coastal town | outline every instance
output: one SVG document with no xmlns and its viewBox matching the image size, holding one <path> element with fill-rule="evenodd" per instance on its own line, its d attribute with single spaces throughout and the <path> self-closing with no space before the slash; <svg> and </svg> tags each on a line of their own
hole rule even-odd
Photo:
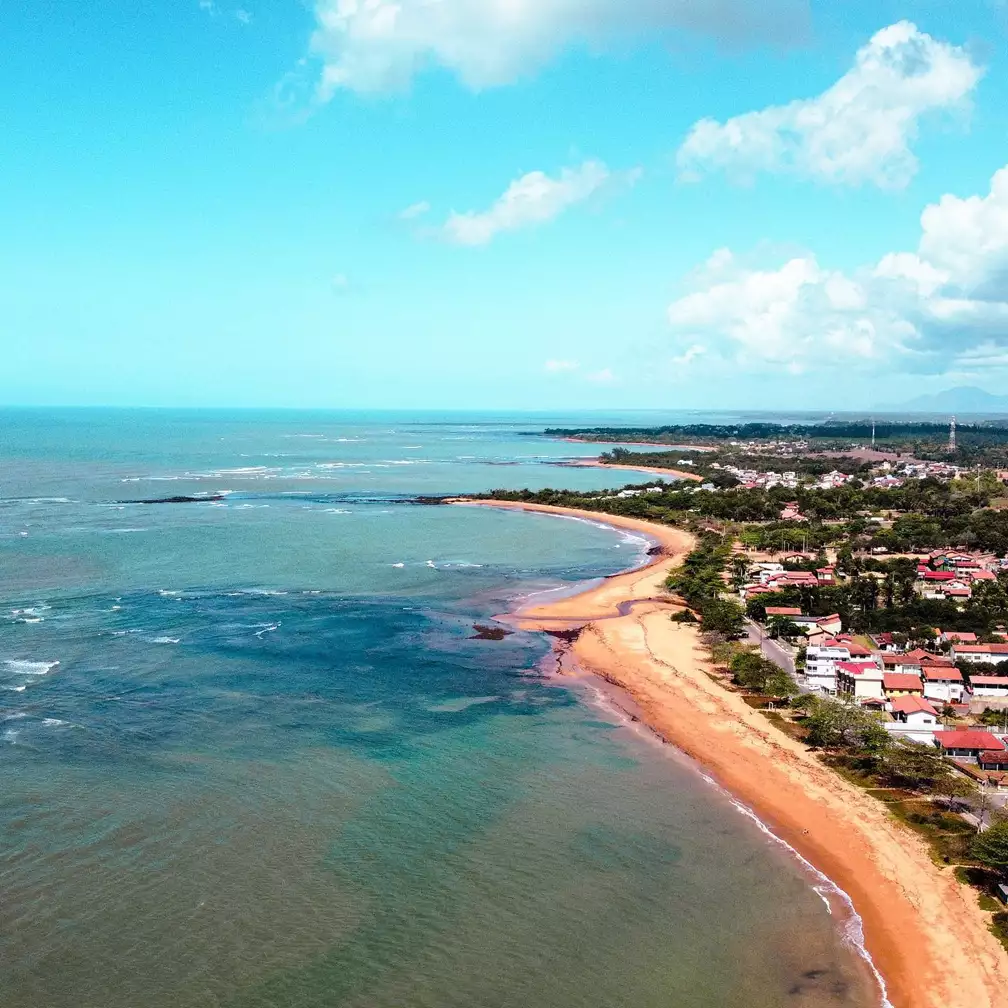
<svg viewBox="0 0 1008 1008">
<path fill-rule="evenodd" d="M 688 530 L 693 548 L 668 578 L 665 588 L 686 605 L 670 615 L 674 623 L 695 626 L 715 683 L 762 715 L 778 734 L 800 744 L 819 764 L 880 802 L 891 817 L 923 839 L 937 863 L 953 867 L 957 881 L 975 890 L 991 931 L 1008 948 L 1008 812 L 1008 445 L 1008 427 L 957 425 L 953 417 L 945 424 L 887 427 L 885 445 L 877 442 L 874 422 L 844 428 L 806 427 L 785 438 L 769 423 L 758 437 L 737 437 L 735 430 L 704 427 L 637 432 L 586 430 L 583 439 L 622 442 L 590 464 L 646 473 L 649 480 L 601 491 L 495 491 L 489 498 L 565 511 L 593 512 Z M 863 441 L 845 436 L 864 430 Z"/>
</svg>

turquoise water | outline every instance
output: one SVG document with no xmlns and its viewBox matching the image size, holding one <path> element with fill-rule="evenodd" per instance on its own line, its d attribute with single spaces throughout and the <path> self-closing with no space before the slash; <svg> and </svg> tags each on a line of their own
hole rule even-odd
<svg viewBox="0 0 1008 1008">
<path fill-rule="evenodd" d="M 537 634 L 478 640 L 472 628 L 531 592 L 564 586 L 633 565 L 648 544 L 596 524 L 485 510 L 415 505 L 410 496 L 525 485 L 603 486 L 606 474 L 551 465 L 582 448 L 521 436 L 550 420 L 333 414 L 0 413 L 0 1006 L 148 1006 L 643 1006 L 867 1006 L 878 1002 L 870 974 L 843 932 L 843 902 L 815 891 L 823 885 L 687 764 L 626 724 L 588 683 L 559 684 L 543 671 L 549 644 Z M 223 493 L 221 499 L 185 504 L 123 503 L 139 499 Z"/>
</svg>

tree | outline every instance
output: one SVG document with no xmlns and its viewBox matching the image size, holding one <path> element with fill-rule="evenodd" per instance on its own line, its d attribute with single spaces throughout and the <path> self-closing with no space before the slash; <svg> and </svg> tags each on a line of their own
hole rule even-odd
<svg viewBox="0 0 1008 1008">
<path fill-rule="evenodd" d="M 1008 875 L 1008 820 L 1001 820 L 993 824 L 985 831 L 977 835 L 972 844 L 971 849 L 972 856 L 984 866 L 991 869 L 1001 875 Z"/>
<path fill-rule="evenodd" d="M 789 617 L 775 616 L 770 621 L 768 625 L 768 630 L 772 638 L 777 639 L 793 640 L 802 634 L 801 630 Z"/>
<path fill-rule="evenodd" d="M 821 700 L 813 709 L 806 722 L 808 730 L 807 742 L 814 747 L 832 749 L 848 749 L 874 755 L 882 754 L 893 744 L 889 734 L 880 723 L 858 707 L 833 700 Z"/>
<path fill-rule="evenodd" d="M 745 635 L 745 614 L 741 606 L 735 602 L 718 599 L 709 599 L 701 604 L 700 611 L 702 630 L 706 633 L 718 634 L 726 639 L 738 639 Z"/>
</svg>

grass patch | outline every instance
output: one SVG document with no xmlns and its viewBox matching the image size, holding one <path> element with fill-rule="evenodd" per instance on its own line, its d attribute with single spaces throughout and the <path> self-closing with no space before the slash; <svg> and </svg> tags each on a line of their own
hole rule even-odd
<svg viewBox="0 0 1008 1008">
<path fill-rule="evenodd" d="M 993 915 L 990 930 L 1001 943 L 1004 948 L 1008 951 L 1008 912 L 1000 912 Z"/>
</svg>

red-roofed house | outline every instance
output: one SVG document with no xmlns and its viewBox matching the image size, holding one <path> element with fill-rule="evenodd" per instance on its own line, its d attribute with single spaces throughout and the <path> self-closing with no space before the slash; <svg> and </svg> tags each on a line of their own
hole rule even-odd
<svg viewBox="0 0 1008 1008">
<path fill-rule="evenodd" d="M 1008 676 L 980 676 L 970 675 L 970 688 L 974 698 L 1004 698 L 1008 697 Z"/>
<path fill-rule="evenodd" d="M 891 701 L 891 712 L 897 721 L 917 727 L 927 725 L 936 725 L 940 723 L 939 713 L 927 700 L 917 696 L 904 696 Z"/>
<path fill-rule="evenodd" d="M 1008 750 L 1002 749 L 982 752 L 978 755 L 978 763 L 981 770 L 990 771 L 1008 771 Z"/>
<path fill-rule="evenodd" d="M 908 696 L 923 696 L 923 686 L 922 679 L 917 674 L 909 673 L 902 673 L 884 672 L 883 679 L 883 687 L 886 697 L 891 699 Z"/>
<path fill-rule="evenodd" d="M 962 674 L 959 670 L 953 667 L 945 667 L 931 666 L 923 668 L 924 686 L 924 695 L 927 699 L 942 701 L 948 703 L 958 703 L 962 701 L 965 686 Z"/>
<path fill-rule="evenodd" d="M 883 671 L 874 661 L 864 660 L 838 661 L 835 666 L 836 670 L 837 693 L 857 700 L 884 699 L 883 682 Z"/>
<path fill-rule="evenodd" d="M 786 617 L 801 616 L 802 612 L 801 608 L 793 607 L 771 607 L 769 606 L 765 609 L 767 617 Z"/>
<path fill-rule="evenodd" d="M 822 568 L 817 569 L 815 573 L 819 584 L 830 585 L 834 584 L 836 580 L 835 575 L 835 567 L 831 566 L 827 566 Z"/>
<path fill-rule="evenodd" d="M 1004 751 L 1004 746 L 999 739 L 989 732 L 972 729 L 968 730 L 955 730 L 936 733 L 936 742 L 941 749 L 944 755 L 976 761 L 981 753 Z"/>
<path fill-rule="evenodd" d="M 949 644 L 956 642 L 963 644 L 973 644 L 977 643 L 977 636 L 975 633 L 962 631 L 944 631 L 939 636 L 940 643 Z"/>
</svg>

